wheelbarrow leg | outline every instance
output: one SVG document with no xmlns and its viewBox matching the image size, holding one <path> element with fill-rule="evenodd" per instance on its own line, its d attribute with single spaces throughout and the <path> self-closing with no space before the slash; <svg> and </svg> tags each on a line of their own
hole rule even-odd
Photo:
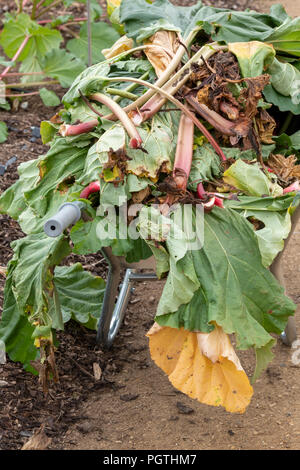
<svg viewBox="0 0 300 470">
<path fill-rule="evenodd" d="M 120 282 L 121 270 L 121 265 L 117 257 L 112 256 L 109 248 L 104 248 L 101 250 L 109 265 L 109 270 L 105 293 L 104 296 L 101 314 L 98 326 L 97 343 L 101 346 L 108 349 L 111 345 L 109 339 L 109 334 L 111 319 L 114 311 L 115 305 L 115 300 L 117 295 Z"/>
<path fill-rule="evenodd" d="M 157 276 L 153 273 L 138 273 L 133 269 L 127 268 L 121 285 L 120 286 L 122 266 L 120 259 L 113 255 L 110 248 L 105 248 L 101 250 L 109 265 L 109 272 L 103 303 L 101 314 L 98 326 L 97 343 L 103 348 L 108 349 L 111 347 L 124 319 L 131 291 L 131 287 L 132 281 L 139 281 L 156 280 Z M 117 296 L 117 302 L 115 300 Z"/>
<path fill-rule="evenodd" d="M 270 267 L 270 270 L 276 278 L 280 284 L 284 287 L 285 291 L 287 291 L 285 281 L 282 270 L 282 263 L 283 255 L 287 248 L 290 240 L 294 232 L 296 226 L 300 219 L 300 206 L 298 206 L 295 211 L 292 217 L 292 228 L 288 237 L 285 242 L 284 249 L 279 253 Z M 294 317 L 289 317 L 287 325 L 284 332 L 281 333 L 280 337 L 284 344 L 290 347 L 297 338 L 296 322 Z"/>
</svg>

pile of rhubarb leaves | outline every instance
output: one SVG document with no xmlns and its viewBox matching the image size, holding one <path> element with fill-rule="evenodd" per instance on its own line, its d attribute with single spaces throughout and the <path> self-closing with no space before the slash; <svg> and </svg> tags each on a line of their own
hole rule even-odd
<svg viewBox="0 0 300 470">
<path fill-rule="evenodd" d="M 33 371 L 31 362 L 41 357 L 43 384 L 50 377 L 58 378 L 54 360 L 55 331 L 71 318 L 90 328 L 96 329 L 105 285 L 103 280 L 84 271 L 81 265 L 59 266 L 70 253 L 83 254 L 95 253 L 110 245 L 114 254 L 133 262 L 155 255 L 158 277 L 166 279 L 153 327 L 148 334 L 152 359 L 164 370 L 175 387 L 204 403 L 223 407 L 232 412 L 243 412 L 249 403 L 253 390 L 227 335 L 235 334 L 236 349 L 254 349 L 256 354 L 254 381 L 272 358 L 274 335 L 282 332 L 295 307 L 269 269 L 291 231 L 291 217 L 299 202 L 300 158 L 300 134 L 298 121 L 300 112 L 300 18 L 291 19 L 281 5 L 274 5 L 269 15 L 250 11 L 239 12 L 205 6 L 201 1 L 191 7 L 176 7 L 167 0 L 135 0 L 124 0 L 113 12 L 114 21 L 125 33 L 111 49 L 102 51 L 107 60 L 83 70 L 62 99 L 63 108 L 52 119 L 41 124 L 42 139 L 50 146 L 47 154 L 19 166 L 19 180 L 0 197 L 0 212 L 16 219 L 27 236 L 13 243 L 14 255 L 7 268 L 4 305 L 0 333 L 11 359 L 24 363 L 26 369 Z M 57 212 L 62 203 L 78 200 L 85 203 L 81 219 L 57 238 L 50 238 L 43 232 L 44 223 Z M 132 211 L 134 204 L 141 204 L 138 213 Z M 181 224 L 184 206 L 185 225 Z"/>
</svg>

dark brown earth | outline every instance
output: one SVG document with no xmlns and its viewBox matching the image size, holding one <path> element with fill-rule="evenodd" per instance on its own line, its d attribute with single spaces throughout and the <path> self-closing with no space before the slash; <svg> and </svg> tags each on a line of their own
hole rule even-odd
<svg viewBox="0 0 300 470">
<path fill-rule="evenodd" d="M 19 449 L 43 423 L 46 433 L 51 439 L 50 449 L 188 449 L 300 449 L 300 424 L 299 367 L 291 361 L 293 351 L 279 341 L 274 349 L 275 358 L 254 386 L 255 392 L 249 407 L 244 415 L 232 415 L 220 408 L 215 408 L 200 404 L 175 390 L 162 372 L 151 360 L 145 335 L 152 323 L 162 286 L 159 282 L 137 284 L 128 308 L 125 322 L 111 350 L 107 352 L 100 350 L 95 344 L 95 334 L 73 323 L 68 324 L 65 332 L 58 335 L 60 343 L 57 353 L 57 362 L 60 373 L 60 383 L 52 385 L 48 397 L 43 396 L 36 377 L 24 372 L 21 365 L 8 361 L 6 365 L 0 367 L 0 449 Z M 15 112 L 0 112 L 0 120 L 4 120 L 10 128 L 9 140 L 0 146 L 0 164 L 7 162 L 14 155 L 17 160 L 0 179 L 0 193 L 17 179 L 17 165 L 47 151 L 39 139 L 32 141 L 32 126 L 39 126 L 40 121 L 48 118 L 54 114 L 55 110 L 43 106 L 37 97 L 28 98 L 28 109 Z M 296 303 L 300 304 L 299 272 L 300 226 L 297 227 L 284 262 L 284 272 L 289 294 Z M 5 216 L 0 216 L 0 266 L 5 266 L 13 253 L 8 244 L 22 235 L 17 223 Z M 74 258 L 95 274 L 105 276 L 108 268 L 100 255 Z M 265 8 L 269 2 L 230 1 L 220 0 L 213 5 L 241 8 L 248 7 Z M 239 356 L 247 373 L 252 374 L 255 359 L 250 352 L 240 352 Z M 296 2 L 287 0 L 286 4 L 291 14 L 300 15 Z M 94 362 L 102 368 L 101 380 L 96 381 L 93 375 Z M 4 279 L 0 277 L 0 304 L 2 307 Z M 298 329 L 300 332 L 300 310 L 297 316 Z M 191 1 L 177 1 L 183 5 Z M 61 96 L 63 92 L 56 89 Z"/>
</svg>

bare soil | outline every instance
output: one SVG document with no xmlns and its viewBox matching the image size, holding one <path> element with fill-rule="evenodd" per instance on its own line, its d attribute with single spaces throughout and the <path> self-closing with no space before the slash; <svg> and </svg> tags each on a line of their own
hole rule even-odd
<svg viewBox="0 0 300 470">
<path fill-rule="evenodd" d="M 57 362 L 60 373 L 60 384 L 53 384 L 47 397 L 43 396 L 36 377 L 24 372 L 21 365 L 8 361 L 0 370 L 0 449 L 19 449 L 41 425 L 45 425 L 45 432 L 51 439 L 50 449 L 163 449 L 199 450 L 209 449 L 300 449 L 300 368 L 292 362 L 292 355 L 295 351 L 285 346 L 279 340 L 274 350 L 275 358 L 254 386 L 254 394 L 251 404 L 243 415 L 230 414 L 220 408 L 209 407 L 187 397 L 173 388 L 165 375 L 151 360 L 145 335 L 152 324 L 158 300 L 163 286 L 161 282 L 136 283 L 123 326 L 111 350 L 103 351 L 96 346 L 95 334 L 71 322 L 58 337 L 60 343 L 57 353 Z M 39 138 L 33 139 L 31 126 L 39 126 L 41 120 L 46 119 L 54 114 L 55 109 L 45 108 L 37 97 L 28 98 L 28 109 L 16 112 L 0 112 L 0 118 L 8 124 L 10 131 L 8 141 L 0 145 L 0 164 L 7 162 L 14 155 L 17 160 L 0 179 L 0 193 L 17 179 L 17 166 L 23 161 L 30 160 L 47 151 Z M 284 272 L 289 294 L 296 303 L 300 304 L 299 272 L 300 224 L 296 229 L 284 262 Z M 0 266 L 5 266 L 12 255 L 9 243 L 23 235 L 17 223 L 5 216 L 0 216 Z M 99 254 L 85 257 L 73 257 L 73 261 L 80 260 L 86 268 L 95 274 L 106 277 L 107 265 Z M 215 5 L 227 7 L 266 9 L 271 2 L 228 1 L 220 0 Z M 254 366 L 254 357 L 251 352 L 238 352 L 247 374 L 252 374 Z M 285 0 L 289 13 L 300 16 L 300 6 L 296 1 Z M 98 382 L 92 374 L 94 362 L 102 368 L 102 376 Z M 0 276 L 0 305 L 2 305 L 4 280 Z M 297 315 L 298 332 L 300 330 L 300 306 Z M 182 0 L 175 3 L 186 4 L 193 2 Z M 56 90 L 61 97 L 62 90 Z"/>
</svg>

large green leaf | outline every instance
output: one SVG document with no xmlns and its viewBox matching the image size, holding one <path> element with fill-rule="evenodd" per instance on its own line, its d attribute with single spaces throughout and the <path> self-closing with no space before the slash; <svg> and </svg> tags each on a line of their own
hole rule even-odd
<svg viewBox="0 0 300 470">
<path fill-rule="evenodd" d="M 283 190 L 278 184 L 272 183 L 266 174 L 261 171 L 257 164 L 250 165 L 239 159 L 225 171 L 223 179 L 227 183 L 243 191 L 245 194 L 254 196 L 273 195 L 282 195 Z"/>
<path fill-rule="evenodd" d="M 28 15 L 23 13 L 18 15 L 16 19 L 13 18 L 6 22 L 0 37 L 0 42 L 6 55 L 11 58 L 15 55 L 26 36 L 30 36 L 30 38 L 17 60 L 22 61 L 30 55 L 31 56 L 39 55 L 40 58 L 52 49 L 58 48 L 62 40 L 62 37 L 59 31 L 43 26 L 38 25 L 38 24 L 30 19 Z"/>
<path fill-rule="evenodd" d="M 71 266 L 55 267 L 54 284 L 58 292 L 64 324 L 71 318 L 91 329 L 97 329 L 97 323 L 100 317 L 101 309 L 105 287 L 105 282 L 101 277 L 95 276 L 84 270 L 79 262 Z"/>
<path fill-rule="evenodd" d="M 260 75 L 264 73 L 266 69 L 273 62 L 276 53 L 274 48 L 270 45 L 257 41 L 252 41 L 248 42 L 237 42 L 228 44 L 228 49 L 237 57 L 242 74 L 243 77 L 255 77 Z"/>
<path fill-rule="evenodd" d="M 6 190 L 0 197 L 0 213 L 7 213 L 11 218 L 18 219 L 21 214 L 27 207 L 26 201 L 24 196 L 24 192 L 29 189 L 34 187 L 39 181 L 39 170 L 38 166 L 39 162 L 43 157 L 41 155 L 37 160 L 33 160 L 26 162 L 21 163 L 18 168 L 19 178 L 15 183 Z"/>
<path fill-rule="evenodd" d="M 92 63 L 94 64 L 101 61 L 105 59 L 101 51 L 106 48 L 110 47 L 116 42 L 120 35 L 111 26 L 104 22 L 98 22 L 96 23 L 92 23 L 91 27 L 92 45 Z M 84 23 L 81 28 L 79 38 L 69 40 L 67 44 L 67 49 L 71 52 L 84 63 L 88 65 L 88 42 L 87 23 Z"/>
<path fill-rule="evenodd" d="M 0 325 L 0 340 L 4 342 L 6 351 L 12 361 L 24 363 L 24 367 L 32 372 L 36 372 L 30 365 L 30 361 L 37 359 L 38 352 L 33 343 L 32 335 L 34 328 L 28 320 L 28 316 L 21 313 L 18 307 L 13 290 L 13 282 L 12 278 L 16 262 L 15 260 L 11 260 L 8 266 L 8 272 L 4 292 L 4 299 L 3 310 Z"/>
<path fill-rule="evenodd" d="M 291 228 L 291 218 L 289 213 L 282 214 L 275 212 L 245 210 L 240 214 L 246 218 L 253 217 L 258 220 L 259 220 L 264 224 L 263 228 L 255 231 L 255 235 L 257 236 L 260 250 L 261 252 L 263 265 L 267 267 L 270 266 L 277 255 L 284 247 L 284 241 L 289 235 Z"/>
<path fill-rule="evenodd" d="M 275 47 L 277 51 L 300 57 L 300 17 L 298 17 L 293 19 L 287 20 L 281 25 L 274 30 L 271 34 L 264 38 L 265 41 L 271 43 Z"/>
<path fill-rule="evenodd" d="M 195 191 L 199 182 L 208 180 L 212 180 L 221 176 L 222 172 L 220 158 L 216 153 L 213 148 L 210 144 L 205 144 L 201 146 L 197 146 L 193 153 L 193 157 L 189 179 L 189 187 Z"/>
<path fill-rule="evenodd" d="M 88 150 L 87 146 L 90 142 L 90 140 L 83 141 L 85 146 L 81 147 L 80 141 L 78 144 L 69 138 L 58 137 L 55 141 L 45 157 L 40 159 L 38 163 L 40 174 L 40 178 L 37 184 L 32 189 L 28 188 L 24 194 L 26 200 L 28 204 L 37 216 L 42 217 L 46 214 L 51 200 L 56 192 L 64 196 L 68 189 L 68 181 L 72 182 L 81 172 L 84 166 L 85 160 Z"/>
<path fill-rule="evenodd" d="M 192 298 L 195 291 L 199 288 L 199 284 L 193 263 L 191 252 L 188 249 L 189 244 L 185 233 L 169 218 L 162 216 L 158 209 L 143 207 L 140 213 L 138 225 L 141 236 L 146 240 L 150 239 L 155 242 L 153 253 L 161 267 L 161 258 L 165 264 L 165 250 L 158 250 L 159 243 L 166 241 L 166 245 L 168 252 L 168 260 L 169 274 L 165 285 L 163 294 L 159 302 L 157 315 L 163 315 L 170 312 L 174 312 L 183 304 L 187 304 Z M 152 250 L 153 245 L 151 242 L 149 245 Z M 162 272 L 160 267 L 159 271 Z"/>
<path fill-rule="evenodd" d="M 178 310 L 174 303 L 174 314 L 165 314 L 160 310 L 155 318 L 159 324 L 178 328 L 182 326 L 190 330 L 211 331 L 211 322 L 215 322 L 223 328 L 226 333 L 237 333 L 237 345 L 239 349 L 260 348 L 273 341 L 270 332 L 280 333 L 284 329 L 288 316 L 294 314 L 295 306 L 291 300 L 284 295 L 284 290 L 278 283 L 272 275 L 262 264 L 260 252 L 257 239 L 251 226 L 246 220 L 234 211 L 227 209 L 214 208 L 212 212 L 204 216 L 204 244 L 202 249 L 191 251 L 192 260 L 200 286 L 189 303 L 181 302 L 181 306 Z M 172 301 L 172 298 L 164 299 L 168 292 L 164 291 L 160 302 Z"/>
<path fill-rule="evenodd" d="M 289 96 L 284 96 L 277 92 L 273 86 L 270 84 L 264 88 L 263 93 L 266 100 L 274 105 L 278 107 L 281 112 L 291 112 L 296 115 L 300 115 L 300 106 L 299 93 L 299 89 L 293 87 L 293 92 L 294 100 Z"/>
<path fill-rule="evenodd" d="M 70 86 L 75 79 L 85 68 L 85 64 L 79 59 L 72 54 L 68 53 L 62 49 L 54 49 L 56 50 L 49 51 L 43 58 L 41 62 L 42 68 L 46 75 L 52 78 L 59 80 L 60 84 L 65 88 Z"/>
<path fill-rule="evenodd" d="M 271 15 L 262 14 L 252 11 L 234 11 L 227 9 L 216 8 L 204 5 L 201 1 L 194 5 L 186 7 L 175 6 L 167 0 L 158 0 L 150 7 L 145 0 L 135 0 L 135 9 L 132 9 L 132 0 L 122 0 L 120 11 L 120 22 L 125 24 L 125 28 L 128 35 L 140 41 L 150 36 L 160 29 L 176 30 L 181 32 L 184 38 L 196 27 L 204 29 L 207 33 L 212 34 L 213 39 L 224 40 L 227 42 L 236 42 L 256 40 L 262 40 L 262 35 L 270 36 L 274 28 L 282 24 L 284 15 L 275 10 Z"/>
<path fill-rule="evenodd" d="M 70 251 L 70 247 L 67 239 L 63 236 L 53 239 L 51 239 L 41 232 L 37 234 L 30 235 L 12 243 L 12 247 L 14 251 L 13 261 L 9 266 L 8 276 L 11 276 L 11 288 L 13 292 L 16 303 L 16 307 L 21 315 L 27 315 L 32 323 L 36 321 L 41 325 L 51 325 L 54 320 L 56 324 L 60 324 L 60 312 L 55 303 L 53 292 L 53 267 L 61 261 Z M 8 290 L 7 295 L 11 295 Z"/>
<path fill-rule="evenodd" d="M 126 77 L 124 76 L 139 78 L 147 72 L 149 75 L 149 79 L 153 79 L 155 76 L 151 65 L 147 60 L 141 59 L 121 60 L 121 56 L 117 58 L 109 59 L 98 64 L 93 65 L 85 70 L 77 77 L 67 93 L 63 98 L 63 102 L 68 105 L 73 103 L 80 98 L 79 89 L 83 94 L 88 95 L 100 91 L 109 83 L 108 78 L 111 77 Z M 126 88 L 128 83 L 114 83 L 114 88 Z M 138 87 L 135 92 L 138 96 L 144 92 L 145 87 Z M 122 54 L 126 56 L 127 52 L 126 51 Z M 123 106 L 123 101 L 121 103 Z"/>
</svg>

